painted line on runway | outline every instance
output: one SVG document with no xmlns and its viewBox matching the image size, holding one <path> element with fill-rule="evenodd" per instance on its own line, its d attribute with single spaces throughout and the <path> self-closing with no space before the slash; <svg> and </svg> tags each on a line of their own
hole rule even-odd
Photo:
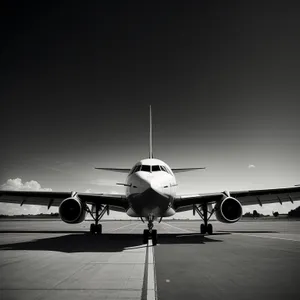
<svg viewBox="0 0 300 300">
<path fill-rule="evenodd" d="M 148 274 L 147 278 L 148 282 L 147 283 L 147 300 L 157 300 L 157 293 L 156 276 L 155 267 L 154 250 L 152 240 L 149 240 L 148 243 L 148 262 Z"/>
<path fill-rule="evenodd" d="M 113 232 L 123 228 L 135 225 L 137 224 L 135 223 L 131 224 L 129 224 L 119 227 L 115 229 L 109 230 L 106 232 Z"/>
<path fill-rule="evenodd" d="M 132 246 L 126 247 L 122 250 L 124 251 L 122 252 L 127 251 L 129 252 L 130 250 L 143 249 L 147 247 L 146 245 L 140 245 L 136 246 Z"/>
<path fill-rule="evenodd" d="M 186 229 L 184 229 L 171 225 L 164 222 L 160 222 L 163 224 L 174 228 L 182 231 L 191 233 L 195 233 L 195 231 L 191 231 Z"/>
<path fill-rule="evenodd" d="M 136 229 L 138 227 L 142 225 L 143 224 L 138 223 L 135 227 L 130 230 L 129 233 L 130 233 Z"/>
<path fill-rule="evenodd" d="M 157 300 L 157 289 L 156 276 L 155 267 L 154 250 L 152 241 L 151 238 L 148 242 L 146 250 L 145 266 L 144 271 L 143 287 L 142 288 L 141 300 Z"/>
<path fill-rule="evenodd" d="M 261 236 L 250 234 L 238 233 L 234 233 L 234 235 L 240 235 L 254 237 L 262 238 L 273 239 L 287 240 L 289 241 L 300 242 L 300 240 L 298 240 L 287 238 L 278 237 L 270 236 Z"/>
</svg>

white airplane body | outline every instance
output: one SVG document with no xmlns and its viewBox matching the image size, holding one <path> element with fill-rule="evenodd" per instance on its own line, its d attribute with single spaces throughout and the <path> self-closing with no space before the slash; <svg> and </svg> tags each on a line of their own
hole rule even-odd
<svg viewBox="0 0 300 300">
<path fill-rule="evenodd" d="M 200 167 L 172 169 L 164 162 L 153 157 L 152 146 L 152 116 L 150 107 L 149 157 L 138 162 L 131 169 L 113 168 L 95 168 L 101 170 L 119 172 L 128 174 L 126 182 L 117 184 L 127 186 L 125 195 L 115 194 L 97 194 L 70 192 L 26 191 L 10 191 L 0 190 L 0 202 L 36 205 L 45 205 L 49 208 L 53 206 L 59 207 L 60 218 L 67 223 L 71 224 L 83 222 L 88 212 L 93 218 L 96 224 L 91 224 L 90 233 L 102 234 L 102 226 L 99 222 L 105 213 L 109 213 L 110 210 L 121 211 L 132 217 L 138 217 L 148 222 L 148 230 L 144 230 L 143 237 L 143 244 L 151 237 L 155 245 L 157 241 L 157 232 L 153 228 L 153 221 L 174 215 L 177 212 L 191 210 L 202 218 L 203 222 L 200 226 L 200 233 L 213 234 L 213 227 L 208 222 L 213 213 L 218 221 L 225 223 L 235 223 L 242 217 L 242 205 L 246 205 L 274 203 L 292 202 L 300 200 L 300 186 L 287 187 L 270 189 L 214 192 L 208 194 L 202 193 L 191 195 L 177 195 L 176 190 L 177 185 L 174 173 L 205 169 Z M 88 205 L 92 206 L 91 211 Z"/>
<path fill-rule="evenodd" d="M 170 167 L 162 161 L 157 159 L 143 159 L 136 164 L 132 169 L 126 181 L 127 190 L 125 192 L 131 207 L 127 212 L 128 215 L 132 217 L 147 217 L 151 215 L 156 218 L 167 217 L 174 215 L 176 212 L 171 206 L 176 194 L 176 179 Z"/>
</svg>

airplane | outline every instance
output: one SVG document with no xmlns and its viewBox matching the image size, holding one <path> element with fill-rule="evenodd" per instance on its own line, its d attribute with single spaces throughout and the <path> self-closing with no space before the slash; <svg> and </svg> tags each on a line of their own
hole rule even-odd
<svg viewBox="0 0 300 300">
<path fill-rule="evenodd" d="M 67 192 L 37 191 L 16 191 L 0 190 L 0 202 L 36 205 L 45 205 L 49 208 L 53 206 L 58 207 L 60 218 L 66 223 L 72 224 L 79 223 L 85 220 L 87 214 L 90 214 L 94 221 L 90 226 L 90 233 L 95 234 L 102 234 L 102 226 L 99 222 L 106 212 L 108 215 L 110 210 L 121 211 L 132 217 L 140 218 L 143 222 L 147 221 L 148 229 L 143 230 L 143 243 L 147 243 L 151 237 L 153 245 L 157 245 L 157 230 L 153 229 L 155 220 L 159 222 L 165 217 L 173 216 L 178 212 L 192 210 L 193 214 L 197 213 L 203 221 L 200 227 L 200 234 L 213 234 L 213 226 L 208 222 L 214 213 L 218 221 L 225 223 L 234 223 L 240 220 L 242 216 L 242 205 L 248 205 L 274 203 L 292 202 L 300 200 L 300 185 L 296 186 L 270 189 L 217 192 L 213 193 L 202 193 L 191 195 L 177 195 L 176 190 L 177 185 L 175 175 L 177 173 L 206 169 L 202 167 L 182 168 L 170 168 L 164 161 L 154 158 L 152 147 L 152 113 L 150 105 L 149 110 L 150 115 L 149 138 L 149 157 L 139 161 L 131 168 L 109 168 L 99 167 L 94 169 L 124 173 L 128 175 L 125 183 L 116 183 L 126 187 L 126 193 L 122 195 L 118 194 Z"/>
</svg>

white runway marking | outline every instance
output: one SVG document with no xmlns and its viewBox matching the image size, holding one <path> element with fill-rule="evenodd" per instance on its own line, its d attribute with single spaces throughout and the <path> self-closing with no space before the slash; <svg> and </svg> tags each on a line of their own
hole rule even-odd
<svg viewBox="0 0 300 300">
<path fill-rule="evenodd" d="M 109 230 L 106 232 L 113 232 L 123 228 L 135 225 L 137 224 L 135 223 L 131 224 L 129 224 L 119 227 L 115 229 Z"/>
<path fill-rule="evenodd" d="M 155 264 L 154 254 L 152 240 L 149 240 L 148 243 L 148 250 L 147 248 L 148 254 L 148 265 L 147 284 L 147 300 L 156 300 L 157 298 L 157 285 L 156 281 Z"/>
<path fill-rule="evenodd" d="M 263 236 L 251 234 L 239 233 L 234 233 L 234 235 L 241 235 L 253 237 L 263 238 L 272 239 L 276 239 L 285 240 L 297 242 L 300 242 L 300 240 L 299 240 L 288 238 L 277 237 L 266 235 Z"/>
<path fill-rule="evenodd" d="M 137 223 L 139 224 L 135 224 L 137 225 L 129 231 L 129 233 L 133 232 L 136 228 L 142 225 L 143 224 Z"/>
<path fill-rule="evenodd" d="M 184 229 L 171 225 L 164 222 L 160 222 L 164 225 L 166 225 L 174 228 L 185 232 L 194 233 L 194 231 L 189 231 L 191 230 Z"/>
</svg>

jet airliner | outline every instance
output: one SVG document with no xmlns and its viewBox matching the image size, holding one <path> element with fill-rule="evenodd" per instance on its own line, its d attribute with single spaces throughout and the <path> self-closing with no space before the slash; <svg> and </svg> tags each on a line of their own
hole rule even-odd
<svg viewBox="0 0 300 300">
<path fill-rule="evenodd" d="M 138 162 L 130 169 L 116 168 L 95 168 L 102 170 L 127 173 L 128 175 L 125 183 L 117 183 L 126 187 L 125 195 L 115 194 L 97 194 L 74 192 L 27 191 L 10 191 L 4 190 L 0 191 L 0 202 L 36 205 L 45 205 L 49 208 L 55 206 L 59 208 L 59 214 L 62 221 L 71 224 L 79 223 L 85 220 L 86 215 L 90 214 L 95 222 L 90 227 L 91 234 L 102 234 L 102 226 L 99 222 L 103 216 L 111 210 L 124 212 L 129 216 L 139 218 L 148 224 L 148 228 L 143 231 L 143 243 L 147 243 L 150 237 L 154 245 L 157 243 L 157 232 L 153 227 L 155 220 L 161 221 L 165 217 L 169 217 L 183 211 L 192 210 L 193 214 L 197 213 L 203 221 L 199 228 L 201 234 L 213 234 L 213 228 L 209 221 L 213 213 L 220 222 L 233 223 L 239 221 L 242 216 L 242 205 L 248 205 L 274 203 L 292 202 L 300 199 L 300 187 L 298 186 L 270 189 L 234 191 L 227 191 L 212 193 L 201 193 L 193 195 L 177 195 L 175 173 L 191 171 L 206 168 L 200 167 L 172 169 L 164 162 L 153 157 L 152 144 L 152 114 L 150 105 L 149 148 L 149 157 Z"/>
</svg>

